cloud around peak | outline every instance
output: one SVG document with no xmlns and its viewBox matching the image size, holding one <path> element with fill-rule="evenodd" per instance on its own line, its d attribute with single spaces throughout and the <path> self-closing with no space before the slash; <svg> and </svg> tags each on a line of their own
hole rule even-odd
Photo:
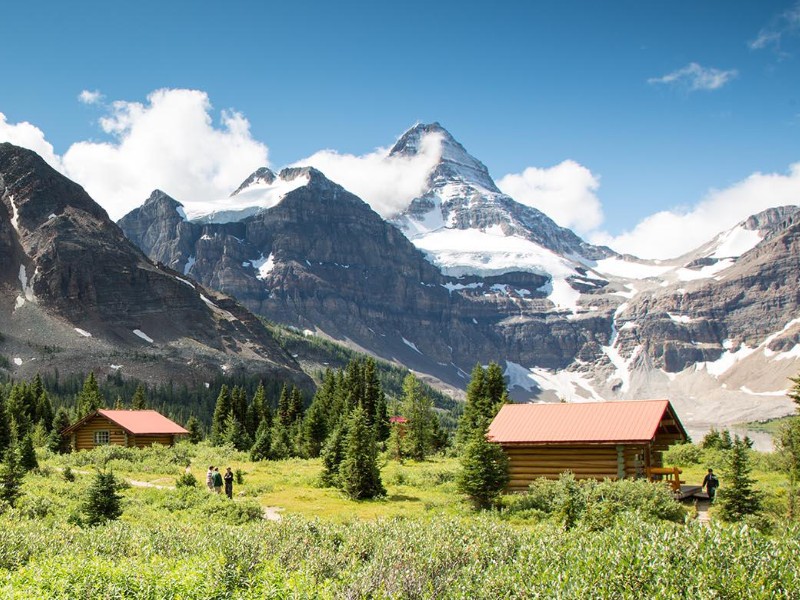
<svg viewBox="0 0 800 600">
<path fill-rule="evenodd" d="M 62 157 L 63 172 L 83 185 L 92 197 L 105 207 L 113 219 L 117 219 L 142 203 L 153 189 L 159 188 L 183 202 L 208 201 L 227 196 L 251 170 L 268 164 L 268 148 L 251 137 L 249 121 L 236 111 L 221 111 L 218 125 L 212 121 L 210 100 L 205 92 L 185 89 L 163 89 L 152 92 L 144 103 L 123 101 L 116 101 L 106 108 L 106 114 L 99 119 L 100 128 L 110 138 L 106 142 L 83 141 L 73 144 Z M 99 93 L 91 92 L 87 98 L 99 101 Z"/>
<path fill-rule="evenodd" d="M 323 150 L 297 162 L 292 166 L 312 166 L 323 172 L 327 178 L 341 185 L 364 200 L 384 218 L 391 218 L 406 208 L 412 200 L 422 194 L 426 186 L 430 173 L 441 158 L 442 146 L 442 135 L 437 133 L 431 133 L 423 137 L 418 152 L 409 156 L 389 155 L 389 148 L 379 148 L 364 155 L 342 154 L 334 150 Z"/>
</svg>

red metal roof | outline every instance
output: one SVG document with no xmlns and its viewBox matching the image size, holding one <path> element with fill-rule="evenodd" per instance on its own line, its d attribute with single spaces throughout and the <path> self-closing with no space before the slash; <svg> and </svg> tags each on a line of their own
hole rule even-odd
<svg viewBox="0 0 800 600">
<path fill-rule="evenodd" d="M 537 404 L 505 404 L 489 426 L 488 439 L 503 444 L 584 443 L 647 442 L 654 438 L 660 421 L 670 406 L 668 400 Z"/>
<path fill-rule="evenodd" d="M 158 434 L 189 434 L 187 430 L 154 410 L 111 410 L 99 409 L 98 413 L 135 435 Z"/>
</svg>

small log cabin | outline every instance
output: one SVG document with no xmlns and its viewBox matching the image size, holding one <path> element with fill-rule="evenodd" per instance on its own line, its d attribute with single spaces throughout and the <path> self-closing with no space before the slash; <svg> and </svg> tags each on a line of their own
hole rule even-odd
<svg viewBox="0 0 800 600">
<path fill-rule="evenodd" d="M 62 436 L 69 436 L 73 451 L 89 449 L 104 445 L 114 445 L 130 447 L 145 447 L 154 444 L 160 444 L 170 446 L 174 444 L 178 436 L 188 434 L 187 430 L 154 410 L 111 410 L 99 409 L 62 431 Z"/>
<path fill-rule="evenodd" d="M 510 492 L 526 490 L 530 483 L 539 478 L 558 478 L 562 472 L 571 471 L 577 478 L 614 479 L 646 477 L 651 468 L 663 467 L 661 455 L 671 444 L 687 440 L 687 434 L 668 400 L 542 404 L 508 404 L 503 406 L 491 424 L 487 434 L 490 441 L 500 444 L 509 458 L 510 481 L 507 488 Z"/>
</svg>

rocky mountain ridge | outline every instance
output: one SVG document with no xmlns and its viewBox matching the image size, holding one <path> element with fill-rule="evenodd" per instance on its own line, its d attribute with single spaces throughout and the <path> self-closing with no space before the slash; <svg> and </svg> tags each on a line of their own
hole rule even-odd
<svg viewBox="0 0 800 600">
<path fill-rule="evenodd" d="M 45 368 L 78 373 L 93 370 L 100 374 L 119 370 L 145 380 L 205 381 L 222 371 L 242 369 L 294 381 L 307 387 L 311 384 L 289 355 L 282 351 L 260 321 L 229 297 L 201 287 L 165 266 L 147 258 L 81 187 L 60 175 L 33 152 L 4 143 L 0 148 L 0 353 L 12 358 L 14 376 L 23 377 Z"/>
</svg>

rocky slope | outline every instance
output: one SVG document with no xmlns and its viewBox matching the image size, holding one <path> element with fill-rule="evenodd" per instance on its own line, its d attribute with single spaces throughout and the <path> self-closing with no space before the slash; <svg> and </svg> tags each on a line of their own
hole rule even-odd
<svg viewBox="0 0 800 600">
<path fill-rule="evenodd" d="M 309 383 L 290 356 L 283 353 L 259 320 L 230 298 L 204 289 L 163 265 L 154 263 L 133 245 L 81 187 L 58 174 L 34 153 L 5 143 L 0 145 L 0 354 L 9 358 L 14 376 L 23 377 L 45 368 L 69 372 L 109 372 L 120 369 L 127 374 L 150 380 L 204 381 L 223 370 L 243 369 L 290 379 L 302 384 Z"/>
<path fill-rule="evenodd" d="M 690 428 L 786 414 L 793 408 L 784 395 L 786 376 L 800 368 L 797 340 L 798 254 L 794 239 L 798 207 L 777 208 L 755 216 L 688 255 L 669 261 L 644 261 L 585 242 L 538 211 L 499 192 L 487 169 L 438 124 L 415 126 L 397 141 L 390 154 L 410 156 L 419 151 L 424 136 L 437 136 L 441 157 L 429 174 L 426 190 L 389 224 L 359 199 L 312 169 L 287 169 L 276 175 L 265 168 L 256 172 L 225 202 L 195 210 L 189 221 L 178 203 L 158 192 L 119 223 L 123 229 L 149 256 L 237 298 L 254 312 L 402 363 L 459 390 L 466 384 L 466 374 L 476 362 L 503 361 L 516 398 L 584 400 L 668 397 L 678 404 Z"/>
</svg>

